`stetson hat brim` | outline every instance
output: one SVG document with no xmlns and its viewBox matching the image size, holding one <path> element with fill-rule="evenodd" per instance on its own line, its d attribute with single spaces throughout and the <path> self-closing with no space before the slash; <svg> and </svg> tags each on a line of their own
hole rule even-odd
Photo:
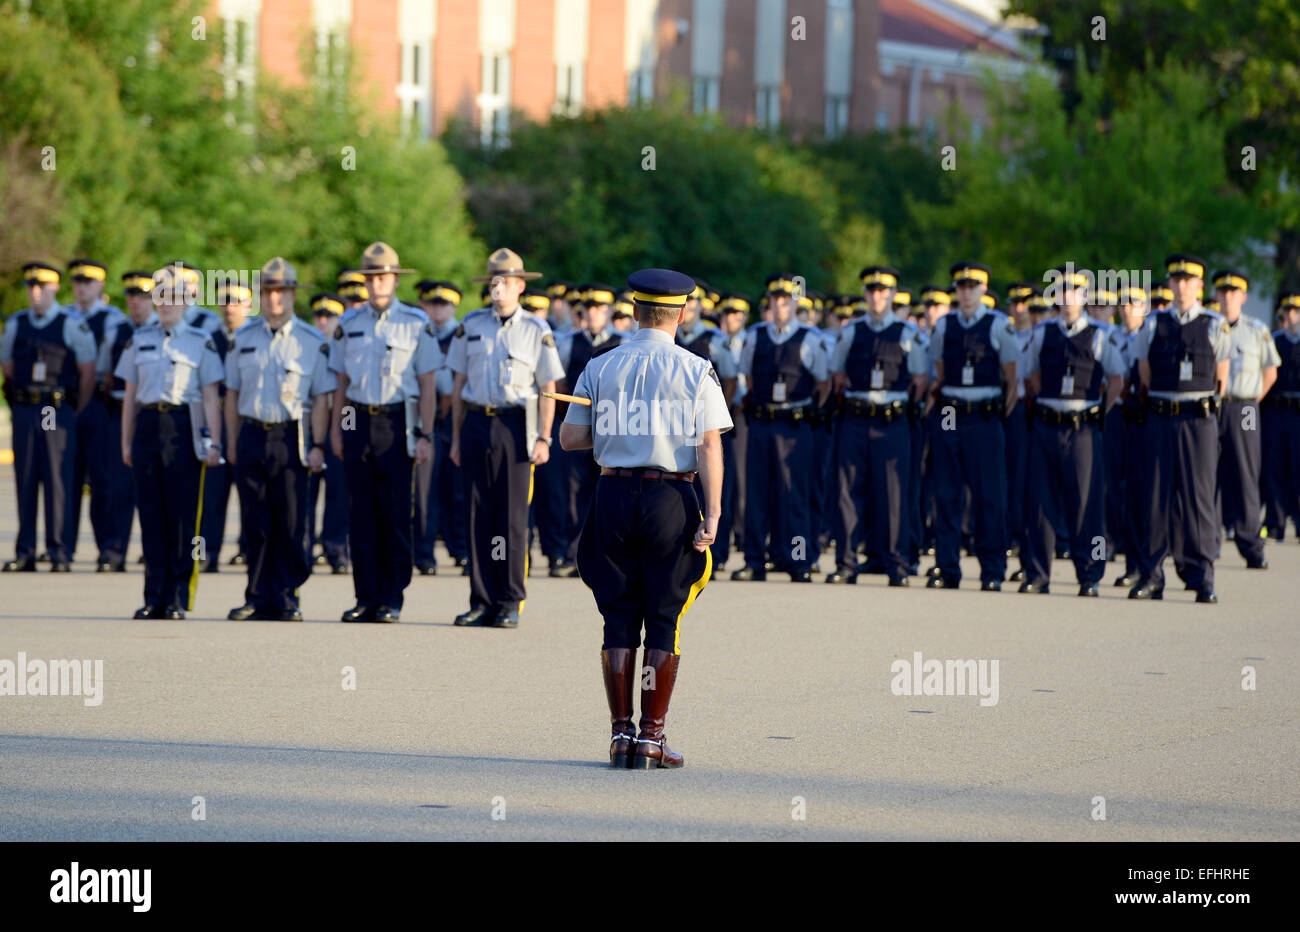
<svg viewBox="0 0 1300 932">
<path fill-rule="evenodd" d="M 542 277 L 542 273 L 538 272 L 529 272 L 521 270 L 501 270 L 487 276 L 470 278 L 470 281 L 480 283 L 489 282 L 498 277 L 518 277 L 522 279 L 529 280 L 536 279 Z"/>
<path fill-rule="evenodd" d="M 383 266 L 381 267 L 363 267 L 358 270 L 364 276 L 392 273 L 397 274 L 414 274 L 418 270 L 398 267 Z"/>
</svg>

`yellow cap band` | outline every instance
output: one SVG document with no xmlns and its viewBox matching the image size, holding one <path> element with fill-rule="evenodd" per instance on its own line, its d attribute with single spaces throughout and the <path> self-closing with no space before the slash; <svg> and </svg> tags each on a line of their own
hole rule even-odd
<svg viewBox="0 0 1300 932">
<path fill-rule="evenodd" d="M 684 307 L 687 301 L 688 295 L 655 295 L 634 291 L 631 298 L 636 302 L 647 304 L 671 307 Z"/>
<path fill-rule="evenodd" d="M 989 274 L 981 269 L 971 268 L 963 268 L 957 270 L 953 275 L 953 281 L 956 282 L 969 279 L 978 281 L 986 285 L 989 283 Z"/>
<path fill-rule="evenodd" d="M 106 278 L 106 274 L 105 270 L 96 266 L 86 265 L 77 265 L 69 270 L 70 277 L 78 277 L 89 278 L 103 282 Z"/>
<path fill-rule="evenodd" d="M 318 311 L 322 310 L 331 311 L 338 314 L 342 314 L 344 308 L 341 302 L 336 301 L 330 298 L 320 298 L 311 304 L 312 311 Z"/>
<path fill-rule="evenodd" d="M 585 292 L 584 299 L 587 303 L 604 304 L 609 304 L 614 301 L 615 295 L 610 291 L 602 289 L 593 289 Z M 685 303 L 684 296 L 681 303 Z"/>
<path fill-rule="evenodd" d="M 874 285 L 877 284 L 892 288 L 897 286 L 897 277 L 891 274 L 882 272 L 875 272 L 862 276 L 862 282 L 864 286 Z"/>
<path fill-rule="evenodd" d="M 951 296 L 946 291 L 930 290 L 923 293 L 922 298 L 923 303 L 951 304 Z"/>
<path fill-rule="evenodd" d="M 24 274 L 24 283 L 29 284 L 37 283 L 44 284 L 56 284 L 60 282 L 60 276 L 57 271 L 49 269 L 32 269 Z"/>
<path fill-rule="evenodd" d="M 767 286 L 769 294 L 776 291 L 784 291 L 793 294 L 797 289 L 794 281 L 786 279 L 776 279 Z"/>
<path fill-rule="evenodd" d="M 1248 284 L 1245 279 L 1235 275 L 1221 276 L 1213 282 L 1215 288 L 1248 290 Z"/>
<path fill-rule="evenodd" d="M 230 285 L 225 288 L 223 294 L 224 302 L 228 304 L 233 303 L 240 303 L 251 301 L 252 297 L 252 292 L 250 288 L 242 285 Z"/>
<path fill-rule="evenodd" d="M 1183 260 L 1178 261 L 1169 263 L 1167 267 L 1167 273 L 1171 275 L 1178 273 L 1183 273 L 1193 277 L 1204 278 L 1204 266 L 1199 263 Z"/>
<path fill-rule="evenodd" d="M 993 296 L 987 293 L 981 296 L 981 301 L 984 306 L 991 308 L 996 307 L 996 302 Z"/>
<path fill-rule="evenodd" d="M 911 295 L 907 292 L 898 292 L 894 295 L 893 304 L 897 306 L 911 306 Z"/>
</svg>

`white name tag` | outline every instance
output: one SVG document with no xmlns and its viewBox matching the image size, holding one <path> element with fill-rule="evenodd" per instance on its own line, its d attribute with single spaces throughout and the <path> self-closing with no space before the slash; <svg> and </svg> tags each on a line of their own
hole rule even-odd
<svg viewBox="0 0 1300 932">
<path fill-rule="evenodd" d="M 1063 378 L 1060 391 L 1062 395 L 1069 395 L 1073 394 L 1075 389 L 1074 376 L 1072 372 L 1067 372 Z"/>
<path fill-rule="evenodd" d="M 883 389 L 883 372 L 880 368 L 872 369 L 870 385 L 871 389 L 876 390 Z"/>
<path fill-rule="evenodd" d="M 1193 362 L 1189 359 L 1185 359 L 1180 363 L 1179 376 L 1179 382 L 1185 382 L 1191 381 L 1193 377 Z"/>
<path fill-rule="evenodd" d="M 33 364 L 32 375 L 32 381 L 38 383 L 44 382 L 47 376 L 47 367 L 44 360 L 38 360 Z"/>
<path fill-rule="evenodd" d="M 786 386 L 783 381 L 777 381 L 773 386 L 773 401 L 776 403 L 784 403 L 787 397 Z"/>
<path fill-rule="evenodd" d="M 962 367 L 961 384 L 964 386 L 971 386 L 974 382 L 974 366 L 968 363 Z"/>
</svg>

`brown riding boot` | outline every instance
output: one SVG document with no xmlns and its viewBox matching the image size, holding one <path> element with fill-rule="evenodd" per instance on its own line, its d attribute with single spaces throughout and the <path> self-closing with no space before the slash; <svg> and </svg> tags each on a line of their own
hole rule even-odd
<svg viewBox="0 0 1300 932">
<path fill-rule="evenodd" d="M 682 754 L 673 751 L 667 746 L 664 736 L 664 723 L 671 699 L 681 656 L 666 651 L 646 649 L 644 653 L 644 665 L 653 669 L 652 689 L 643 687 L 641 694 L 640 734 L 637 740 L 635 755 L 632 765 L 634 769 L 678 768 L 684 765 Z"/>
<path fill-rule="evenodd" d="M 606 693 L 611 716 L 612 735 L 610 747 L 610 762 L 612 768 L 625 769 L 631 768 L 636 734 L 632 719 L 633 711 L 633 687 L 636 680 L 636 649 L 618 648 L 602 651 L 602 669 Z"/>
</svg>

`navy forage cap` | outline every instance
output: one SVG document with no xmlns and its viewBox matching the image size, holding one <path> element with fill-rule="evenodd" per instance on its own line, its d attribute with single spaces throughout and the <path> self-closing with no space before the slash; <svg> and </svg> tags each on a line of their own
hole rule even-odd
<svg viewBox="0 0 1300 932">
<path fill-rule="evenodd" d="M 462 296 L 462 291 L 453 283 L 446 281 L 434 281 L 426 280 L 416 285 L 416 289 L 421 301 L 444 302 L 453 306 L 459 306 Z"/>
<path fill-rule="evenodd" d="M 1172 277 L 1179 277 L 1204 278 L 1206 269 L 1205 261 L 1198 257 L 1184 254 L 1175 254 L 1168 257 L 1165 262 L 1167 276 Z"/>
<path fill-rule="evenodd" d="M 340 296 L 332 292 L 324 292 L 312 295 L 310 302 L 310 308 L 315 316 L 338 316 L 342 314 L 344 307 Z"/>
<path fill-rule="evenodd" d="M 1228 290 L 1235 289 L 1245 291 L 1249 291 L 1249 280 L 1243 273 L 1230 269 L 1216 271 L 1213 276 L 1213 286 L 1216 290 L 1221 289 Z"/>
<path fill-rule="evenodd" d="M 81 258 L 73 260 L 69 265 L 68 276 L 74 280 L 89 280 L 105 282 L 107 277 L 107 269 L 104 264 L 90 259 Z"/>
<path fill-rule="evenodd" d="M 1007 287 L 1007 296 L 1009 302 L 1020 302 L 1027 301 L 1034 293 L 1034 288 L 1031 284 L 1024 282 L 1012 282 Z"/>
<path fill-rule="evenodd" d="M 591 283 L 582 285 L 585 303 L 589 305 L 606 305 L 614 303 L 616 295 L 614 289 L 609 285 L 597 283 Z"/>
<path fill-rule="evenodd" d="M 153 278 L 151 272 L 136 270 L 127 272 L 121 276 L 124 294 L 151 294 L 153 287 Z"/>
<path fill-rule="evenodd" d="M 946 305 L 951 303 L 951 296 L 948 291 L 936 285 L 931 284 L 923 287 L 921 293 L 921 303 L 927 305 L 941 304 Z"/>
<path fill-rule="evenodd" d="M 862 269 L 859 277 L 864 288 L 896 288 L 898 284 L 899 274 L 897 270 L 891 267 L 878 265 L 872 265 Z"/>
<path fill-rule="evenodd" d="M 991 268 L 981 263 L 968 261 L 955 264 L 950 268 L 950 274 L 954 284 L 960 284 L 968 282 L 976 282 L 987 286 L 991 278 Z"/>
<path fill-rule="evenodd" d="M 545 292 L 534 289 L 526 289 L 519 299 L 520 305 L 527 310 L 532 311 L 545 311 L 549 310 L 550 302 L 550 298 Z"/>
<path fill-rule="evenodd" d="M 776 295 L 780 294 L 793 296 L 799 289 L 792 274 L 784 273 L 769 275 L 765 281 L 765 290 L 768 295 Z"/>
<path fill-rule="evenodd" d="M 53 266 L 42 262 L 32 262 L 24 265 L 22 269 L 24 284 L 59 284 L 61 277 L 59 270 Z"/>
<path fill-rule="evenodd" d="M 672 270 L 651 268 L 637 271 L 628 277 L 627 282 L 633 302 L 661 307 L 680 308 L 684 307 L 688 296 L 695 290 L 696 284 L 690 276 Z"/>
</svg>

